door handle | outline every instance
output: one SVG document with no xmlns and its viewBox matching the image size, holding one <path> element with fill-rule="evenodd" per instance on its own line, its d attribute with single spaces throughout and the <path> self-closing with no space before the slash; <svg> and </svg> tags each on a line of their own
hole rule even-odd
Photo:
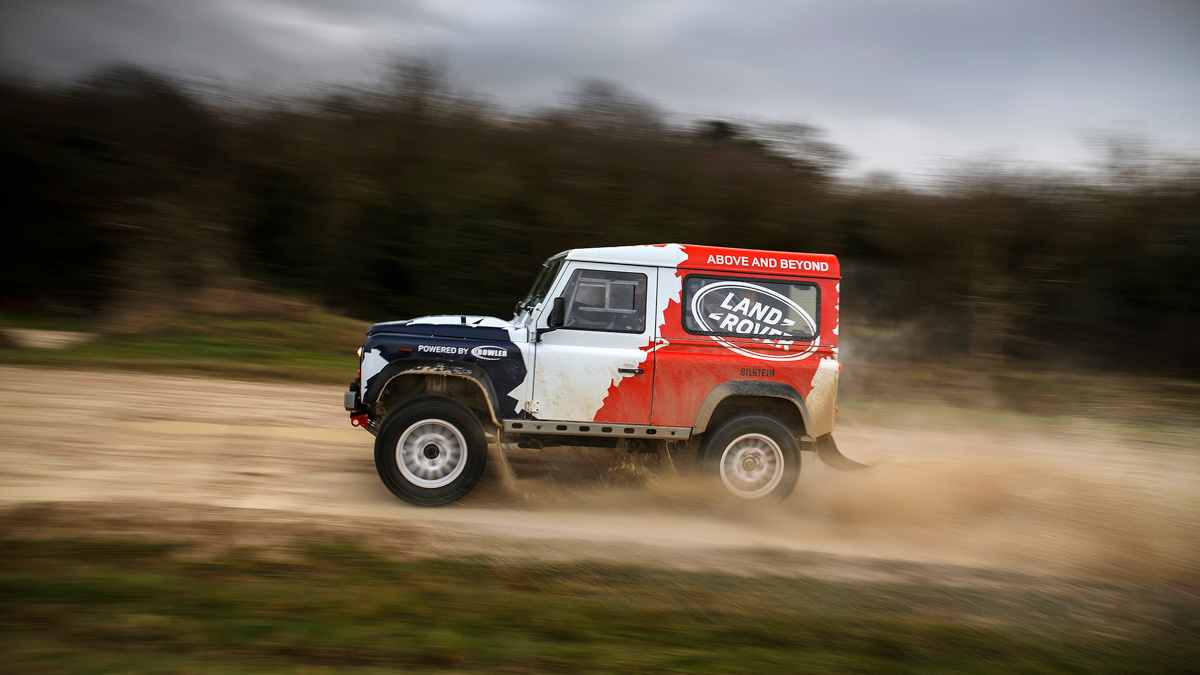
<svg viewBox="0 0 1200 675">
<path fill-rule="evenodd" d="M 640 368 L 618 368 L 618 373 L 641 375 L 639 374 L 644 374 L 644 369 Z"/>
</svg>

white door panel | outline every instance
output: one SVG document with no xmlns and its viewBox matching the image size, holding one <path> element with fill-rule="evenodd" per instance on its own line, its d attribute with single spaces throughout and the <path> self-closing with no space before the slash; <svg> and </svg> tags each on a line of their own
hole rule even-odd
<svg viewBox="0 0 1200 675">
<path fill-rule="evenodd" d="M 567 264 L 548 297 L 553 298 L 568 293 L 568 326 L 544 333 L 535 347 L 533 392 L 531 410 L 538 419 L 570 421 L 601 421 L 632 424 L 649 424 L 651 417 L 650 386 L 627 387 L 621 391 L 625 399 L 618 419 L 596 420 L 613 385 L 620 386 L 628 378 L 644 378 L 646 386 L 653 381 L 653 353 L 648 348 L 653 338 L 657 281 L 655 268 L 572 261 Z M 623 307 L 631 296 L 628 281 L 634 278 L 641 280 L 634 302 L 641 317 L 625 313 Z M 553 301 L 548 300 L 537 324 L 544 327 Z M 607 284 L 596 280 L 603 272 L 617 272 Z M 641 332 L 619 332 L 621 328 L 637 327 L 635 318 L 640 318 Z M 572 299 L 580 300 L 572 306 Z"/>
</svg>

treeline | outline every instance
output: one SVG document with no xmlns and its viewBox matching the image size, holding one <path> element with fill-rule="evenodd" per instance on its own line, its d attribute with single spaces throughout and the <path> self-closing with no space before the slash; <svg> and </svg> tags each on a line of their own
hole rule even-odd
<svg viewBox="0 0 1200 675">
<path fill-rule="evenodd" d="M 652 105 L 603 82 L 584 82 L 562 106 L 517 115 L 455 90 L 438 66 L 413 60 L 395 65 L 388 80 L 375 88 L 317 92 L 250 102 L 124 66 L 74 84 L 54 87 L 12 78 L 0 85 L 0 193 L 7 211 L 0 249 L 3 309 L 12 312 L 84 312 L 94 315 L 176 304 L 200 288 L 268 285 L 312 297 L 335 311 L 372 320 L 457 311 L 507 315 L 546 257 L 565 248 L 672 241 L 838 254 L 845 268 L 843 308 L 847 353 L 892 358 L 1021 358 L 1200 376 L 1200 172 L 1195 161 L 1157 161 L 1128 143 L 1112 143 L 1109 168 L 1090 174 L 1044 174 L 995 166 L 966 167 L 918 190 L 883 178 L 852 185 L 834 179 L 843 153 L 806 125 L 676 124 Z"/>
</svg>

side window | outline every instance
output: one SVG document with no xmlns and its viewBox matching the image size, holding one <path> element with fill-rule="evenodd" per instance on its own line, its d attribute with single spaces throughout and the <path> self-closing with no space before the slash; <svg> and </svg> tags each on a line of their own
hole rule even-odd
<svg viewBox="0 0 1200 675">
<path fill-rule="evenodd" d="M 603 270 L 580 269 L 573 272 L 563 295 L 566 299 L 566 312 L 564 328 L 587 330 L 640 333 L 645 330 L 647 279 L 646 274 Z"/>
<path fill-rule="evenodd" d="M 744 278 L 712 277 L 694 275 L 686 277 L 685 284 L 683 321 L 685 330 L 690 333 L 786 341 L 796 340 L 811 341 L 818 335 L 819 288 L 814 283 Z"/>
</svg>

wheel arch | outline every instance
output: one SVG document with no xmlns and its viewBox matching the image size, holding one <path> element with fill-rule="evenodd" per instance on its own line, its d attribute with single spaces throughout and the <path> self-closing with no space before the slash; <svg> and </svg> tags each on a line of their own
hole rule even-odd
<svg viewBox="0 0 1200 675">
<path fill-rule="evenodd" d="M 454 399 L 467 398 L 467 403 L 476 402 L 493 424 L 500 425 L 501 415 L 498 398 L 490 378 L 483 369 L 473 364 L 428 360 L 408 360 L 391 362 L 374 378 L 363 399 L 363 404 L 378 410 L 380 402 L 386 404 L 389 398 L 399 396 L 404 399 L 427 394 L 441 395 Z M 374 385 L 376 379 L 383 384 Z"/>
<path fill-rule="evenodd" d="M 707 430 L 714 421 L 720 419 L 723 410 L 749 399 L 765 398 L 782 403 L 787 402 L 782 409 L 798 415 L 801 430 L 807 436 L 812 426 L 810 414 L 803 398 L 795 388 L 785 383 L 753 380 L 725 381 L 717 385 L 707 394 L 698 411 L 693 428 L 693 434 L 700 434 Z"/>
</svg>

